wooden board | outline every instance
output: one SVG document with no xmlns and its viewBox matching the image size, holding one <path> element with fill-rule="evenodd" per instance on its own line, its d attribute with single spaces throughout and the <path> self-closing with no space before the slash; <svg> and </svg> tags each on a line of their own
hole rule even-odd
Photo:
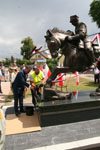
<svg viewBox="0 0 100 150">
<path fill-rule="evenodd" d="M 27 132 L 40 131 L 41 129 L 38 117 L 38 114 L 37 113 L 33 113 L 35 114 L 31 116 L 28 116 L 24 113 L 23 113 L 18 117 L 14 114 L 7 115 L 6 118 L 6 135 L 16 134 L 23 133 Z"/>
</svg>

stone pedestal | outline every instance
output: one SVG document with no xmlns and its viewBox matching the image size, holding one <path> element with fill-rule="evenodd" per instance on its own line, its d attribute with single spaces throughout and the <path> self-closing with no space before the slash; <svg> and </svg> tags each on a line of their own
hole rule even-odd
<svg viewBox="0 0 100 150">
<path fill-rule="evenodd" d="M 69 118 L 68 116 L 75 112 L 78 112 L 80 116 L 81 113 L 79 112 L 86 111 L 96 109 L 98 108 L 99 110 L 100 106 L 100 96 L 94 97 L 96 96 L 92 97 L 91 98 L 90 93 L 94 91 L 84 91 L 82 92 L 78 92 L 78 95 L 76 96 L 74 96 L 73 92 L 71 96 L 70 99 L 59 100 L 55 100 L 51 99 L 51 101 L 45 100 L 42 101 L 39 105 L 40 121 L 40 123 L 42 127 L 44 126 L 48 126 L 64 124 L 67 122 L 68 122 L 68 118 Z M 87 115 L 87 111 L 86 114 L 84 115 Z M 91 115 L 90 118 L 92 117 Z M 74 121 L 74 118 L 73 119 Z"/>
<path fill-rule="evenodd" d="M 64 92 L 57 90 L 53 88 L 44 88 L 44 93 L 43 91 L 44 95 L 44 100 L 47 101 L 57 100 L 61 100 L 70 99 L 71 95 L 71 93 L 69 92 Z"/>
</svg>

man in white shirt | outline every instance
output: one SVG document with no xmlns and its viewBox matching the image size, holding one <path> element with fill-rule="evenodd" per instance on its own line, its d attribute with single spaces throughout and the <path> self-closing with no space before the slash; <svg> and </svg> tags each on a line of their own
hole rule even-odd
<svg viewBox="0 0 100 150">
<path fill-rule="evenodd" d="M 96 66 L 94 69 L 94 83 L 100 83 L 99 82 L 99 70 Z M 98 82 L 96 82 L 96 81 L 97 81 Z"/>
</svg>

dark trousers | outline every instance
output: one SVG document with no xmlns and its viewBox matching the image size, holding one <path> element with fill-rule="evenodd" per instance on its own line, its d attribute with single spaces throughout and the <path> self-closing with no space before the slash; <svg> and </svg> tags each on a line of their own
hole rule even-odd
<svg viewBox="0 0 100 150">
<path fill-rule="evenodd" d="M 24 110 L 23 109 L 23 89 L 13 89 L 14 99 L 14 108 L 15 112 L 18 112 L 18 103 L 19 105 L 20 111 Z"/>
<path fill-rule="evenodd" d="M 94 77 L 94 81 L 95 83 L 99 83 L 99 74 L 95 74 Z"/>
<path fill-rule="evenodd" d="M 36 100 L 35 94 L 36 96 L 36 94 L 41 97 L 41 93 L 39 92 L 39 88 L 37 88 L 33 91 L 34 90 L 31 90 L 32 98 L 32 102 L 36 108 L 37 101 Z"/>
</svg>

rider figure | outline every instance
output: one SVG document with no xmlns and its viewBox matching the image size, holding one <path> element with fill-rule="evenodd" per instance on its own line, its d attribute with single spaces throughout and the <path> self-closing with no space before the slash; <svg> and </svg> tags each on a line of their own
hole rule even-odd
<svg viewBox="0 0 100 150">
<path fill-rule="evenodd" d="M 90 62 L 89 61 L 89 66 L 95 61 L 94 56 L 92 45 L 91 41 L 90 40 L 87 36 L 87 27 L 85 23 L 81 22 L 79 22 L 79 17 L 76 15 L 72 15 L 74 16 L 70 16 L 70 23 L 75 26 L 75 35 L 71 36 L 68 36 L 67 39 L 69 41 L 75 41 L 75 43 L 77 43 L 78 48 L 81 49 L 85 49 L 85 52 L 88 57 Z"/>
</svg>

